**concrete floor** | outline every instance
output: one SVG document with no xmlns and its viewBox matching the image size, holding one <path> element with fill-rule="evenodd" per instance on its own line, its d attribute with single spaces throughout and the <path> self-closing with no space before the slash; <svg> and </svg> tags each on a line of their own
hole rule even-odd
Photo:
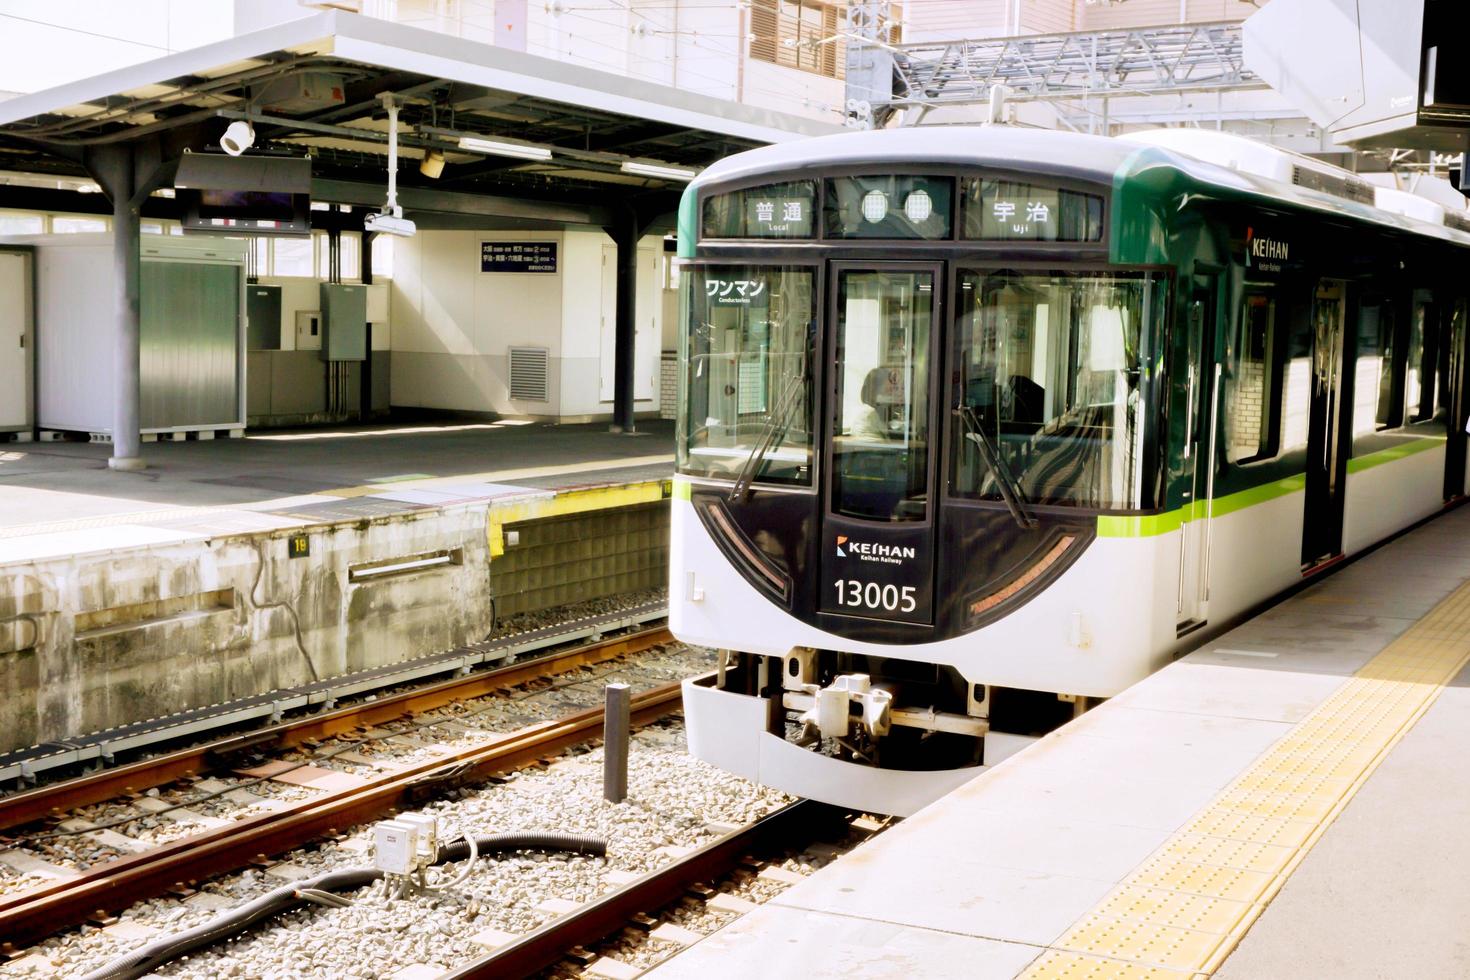
<svg viewBox="0 0 1470 980">
<path fill-rule="evenodd" d="M 0 443 L 0 529 L 15 530 L 80 519 L 153 512 L 168 508 L 239 507 L 361 486 L 430 487 L 435 480 L 471 478 L 502 482 L 524 480 L 529 485 L 587 482 L 587 473 L 598 469 L 637 468 L 640 477 L 655 467 L 671 472 L 673 422 L 647 419 L 636 436 L 610 434 L 605 423 L 578 425 L 499 423 L 458 423 L 348 426 L 325 429 L 267 431 L 232 440 L 146 443 L 142 452 L 149 468 L 137 473 L 112 472 L 106 465 L 111 446 L 81 443 Z"/>
<path fill-rule="evenodd" d="M 1215 976 L 1220 980 L 1273 980 L 1284 977 L 1330 977 L 1334 980 L 1408 980 L 1470 977 L 1470 931 L 1466 927 L 1470 906 L 1470 849 L 1470 671 L 1465 670 L 1393 750 L 1343 810 Z"/>
</svg>

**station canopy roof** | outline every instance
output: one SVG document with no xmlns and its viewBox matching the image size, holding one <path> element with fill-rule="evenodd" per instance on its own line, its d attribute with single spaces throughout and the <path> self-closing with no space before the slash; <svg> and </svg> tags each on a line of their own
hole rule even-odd
<svg viewBox="0 0 1470 980">
<path fill-rule="evenodd" d="M 626 163 L 698 170 L 736 151 L 840 130 L 839 126 L 341 11 L 329 11 L 0 103 L 0 182 L 88 177 L 88 150 L 108 144 L 133 143 L 134 159 L 152 163 L 154 185 L 170 186 L 173 167 L 183 152 L 219 152 L 219 140 L 230 122 L 247 118 L 257 134 L 249 153 L 308 153 L 314 158 L 312 192 L 315 200 L 372 207 L 383 204 L 388 121 L 380 93 L 392 93 L 400 104 L 400 202 L 412 217 L 429 226 L 527 227 L 609 223 L 612 202 L 669 200 L 684 186 L 680 179 L 625 171 Z M 420 174 L 418 163 L 429 152 L 443 153 L 445 168 L 437 180 Z M 465 137 L 494 144 L 478 151 L 460 144 Z"/>
</svg>

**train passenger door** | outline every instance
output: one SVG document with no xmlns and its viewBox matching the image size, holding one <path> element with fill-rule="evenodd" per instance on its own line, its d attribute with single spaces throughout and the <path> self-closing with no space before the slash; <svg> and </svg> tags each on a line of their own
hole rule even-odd
<svg viewBox="0 0 1470 980">
<path fill-rule="evenodd" d="M 826 613 L 915 624 L 933 623 L 934 534 L 936 521 L 934 433 L 939 432 L 937 384 L 942 276 L 940 265 L 833 263 L 828 318 L 830 374 L 826 392 L 827 460 L 819 609 Z"/>
<path fill-rule="evenodd" d="M 1444 334 L 1440 343 L 1447 345 L 1447 426 L 1446 465 L 1443 493 L 1446 501 L 1464 496 L 1467 488 L 1466 469 L 1467 447 L 1466 420 L 1470 410 L 1470 391 L 1467 391 L 1466 332 L 1467 303 L 1464 296 L 1453 298 L 1448 314 L 1443 320 Z"/>
<path fill-rule="evenodd" d="M 1312 311 L 1312 345 L 1303 533 L 1301 561 L 1305 571 L 1341 555 L 1347 458 L 1342 437 L 1344 430 L 1343 413 L 1351 409 L 1350 392 L 1344 392 L 1346 284 L 1340 280 L 1321 280 L 1317 286 Z"/>
<path fill-rule="evenodd" d="M 1187 346 L 1185 381 L 1185 434 L 1181 456 L 1182 474 L 1189 488 L 1182 519 L 1176 628 L 1180 636 L 1199 628 L 1207 621 L 1210 578 L 1211 499 L 1213 491 L 1216 416 L 1218 405 L 1220 375 L 1213 352 L 1216 323 L 1216 275 L 1195 273 L 1186 312 Z"/>
</svg>

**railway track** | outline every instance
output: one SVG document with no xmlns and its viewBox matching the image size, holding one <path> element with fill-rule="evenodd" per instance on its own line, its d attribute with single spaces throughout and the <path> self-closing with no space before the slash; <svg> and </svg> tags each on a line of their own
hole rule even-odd
<svg viewBox="0 0 1470 980">
<path fill-rule="evenodd" d="M 463 785 L 532 764 L 601 736 L 603 711 L 599 706 L 526 727 L 472 747 L 432 755 L 362 779 L 349 787 L 207 829 L 27 890 L 0 897 L 0 951 L 11 952 L 54 932 L 89 921 L 106 921 L 111 912 L 169 891 L 188 891 L 191 883 L 268 858 Z M 458 702 L 494 695 L 554 673 L 564 673 L 650 649 L 673 641 L 666 629 L 658 628 L 605 640 L 497 670 L 478 673 L 183 750 L 0 800 L 0 828 L 14 828 L 43 819 L 54 821 L 67 810 L 212 771 L 235 770 L 241 757 L 285 751 Z M 643 726 L 680 708 L 679 683 L 669 683 L 634 695 L 633 724 Z"/>
<path fill-rule="evenodd" d="M 745 826 L 737 828 L 606 895 L 557 918 L 478 959 L 443 975 L 440 980 L 464 980 L 534 975 L 568 964 L 594 964 L 601 958 L 588 951 L 626 929 L 657 935 L 661 924 L 657 913 L 685 898 L 712 899 L 722 894 L 708 886 L 743 870 L 748 872 L 764 867 L 772 857 L 801 851 L 815 840 L 851 837 L 856 815 L 845 810 L 809 800 L 797 800 Z M 687 930 L 668 930 L 692 940 Z M 620 961 L 613 970 L 630 969 Z M 864 836 L 878 827 L 860 831 Z"/>
</svg>

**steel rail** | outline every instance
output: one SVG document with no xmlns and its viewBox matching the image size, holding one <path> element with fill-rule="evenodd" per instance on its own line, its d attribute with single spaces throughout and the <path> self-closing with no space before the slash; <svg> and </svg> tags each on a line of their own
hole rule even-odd
<svg viewBox="0 0 1470 980">
<path fill-rule="evenodd" d="M 600 706 L 523 729 L 494 743 L 441 756 L 379 777 L 355 788 L 171 842 L 152 850 L 113 861 L 92 871 L 0 900 L 0 938 L 18 948 L 55 932 L 216 874 L 235 870 L 259 859 L 292 850 L 310 841 L 419 802 L 428 795 L 522 767 L 601 736 L 604 712 Z M 646 725 L 680 709 L 682 702 L 681 684 L 676 682 L 635 694 L 632 706 L 632 725 Z"/>
<path fill-rule="evenodd" d="M 728 833 L 661 868 L 648 873 L 609 894 L 545 924 L 484 957 L 444 974 L 439 980 L 462 980 L 533 975 L 561 961 L 573 947 L 598 943 L 627 926 L 635 916 L 657 910 L 677 900 L 691 885 L 727 876 L 746 855 L 761 855 L 804 845 L 846 811 L 809 800 L 798 800 L 746 826 Z"/>
<path fill-rule="evenodd" d="M 434 709 L 450 702 L 483 696 L 502 688 L 518 686 L 550 673 L 560 673 L 643 651 L 674 639 L 664 626 L 603 640 L 508 666 L 454 678 L 393 695 L 186 748 L 160 756 L 0 798 L 0 830 L 20 826 L 74 809 L 186 778 L 212 768 L 211 760 L 244 750 L 287 749 L 313 739 L 327 738 L 356 728 L 374 726 L 410 714 Z"/>
</svg>

